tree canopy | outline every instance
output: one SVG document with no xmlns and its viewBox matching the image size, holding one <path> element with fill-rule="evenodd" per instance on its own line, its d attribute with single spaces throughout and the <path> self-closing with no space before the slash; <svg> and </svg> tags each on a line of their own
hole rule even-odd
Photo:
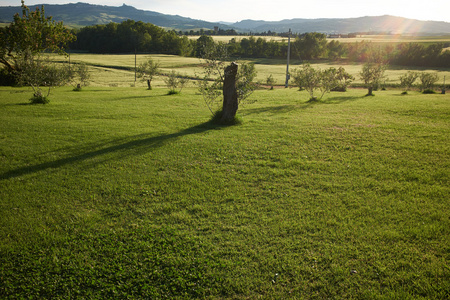
<svg viewBox="0 0 450 300">
<path fill-rule="evenodd" d="M 45 16 L 44 5 L 40 8 L 37 7 L 35 11 L 31 11 L 22 0 L 22 15 L 18 14 L 14 15 L 14 21 L 8 26 L 0 29 L 0 63 L 4 65 L 9 71 L 14 71 L 17 67 L 17 62 L 18 58 L 24 55 L 35 55 L 44 51 L 49 51 L 53 52 L 64 53 L 64 48 L 67 44 L 75 39 L 75 36 L 65 28 L 62 22 L 56 22 L 50 17 Z"/>
</svg>

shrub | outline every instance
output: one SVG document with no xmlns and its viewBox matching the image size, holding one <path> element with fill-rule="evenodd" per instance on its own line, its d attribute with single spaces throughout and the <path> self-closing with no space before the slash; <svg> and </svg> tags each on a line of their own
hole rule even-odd
<svg viewBox="0 0 450 300">
<path fill-rule="evenodd" d="M 426 94 L 435 94 L 436 92 L 432 89 L 426 89 L 421 93 Z"/>
<path fill-rule="evenodd" d="M 178 74 L 173 70 L 172 71 L 172 72 L 168 74 L 167 79 L 166 77 L 165 82 L 166 84 L 169 89 L 168 95 L 172 95 L 181 93 L 181 91 L 186 84 L 188 83 L 188 79 Z"/>
<path fill-rule="evenodd" d="M 161 65 L 157 62 L 155 62 L 151 59 L 148 59 L 148 61 L 141 64 L 139 66 L 137 69 L 137 77 L 142 79 L 142 80 L 147 82 L 148 88 L 148 90 L 152 90 L 152 88 L 151 83 L 155 75 L 156 76 L 159 72 L 159 65 Z"/>
<path fill-rule="evenodd" d="M 266 80 L 266 84 L 271 87 L 269 88 L 272 90 L 274 89 L 274 85 L 275 81 L 271 73 L 267 78 Z"/>
<path fill-rule="evenodd" d="M 419 75 L 420 83 L 420 89 L 421 91 L 430 90 L 432 89 L 434 84 L 438 81 L 439 77 L 438 77 L 437 73 L 429 73 L 423 72 Z"/>
<path fill-rule="evenodd" d="M 84 63 L 79 63 L 81 64 L 76 64 L 71 66 L 69 69 L 69 74 L 70 80 L 74 88 L 73 91 L 81 91 L 82 87 L 82 86 L 86 86 L 89 85 L 90 75 L 88 66 Z"/>
<path fill-rule="evenodd" d="M 420 75 L 416 72 L 412 71 L 408 71 L 407 73 L 399 77 L 401 83 L 400 84 L 404 89 L 404 93 L 407 94 L 407 93 L 411 88 L 416 80 L 419 76 Z"/>
<path fill-rule="evenodd" d="M 364 82 L 364 86 L 368 89 L 368 93 L 367 96 L 373 96 L 373 90 L 377 90 L 379 87 L 382 79 L 385 77 L 384 74 L 386 67 L 384 64 L 380 63 L 365 63 L 362 70 L 360 73 L 360 77 L 363 82 Z"/>
<path fill-rule="evenodd" d="M 0 86 L 13 86 L 17 84 L 17 81 L 15 76 L 5 68 L 0 68 Z"/>
<path fill-rule="evenodd" d="M 48 104 L 50 101 L 47 96 L 45 96 L 39 91 L 35 93 L 34 94 L 32 98 L 30 98 L 30 103 L 33 104 Z"/>
<path fill-rule="evenodd" d="M 32 99 L 37 99 L 32 101 L 39 101 L 36 103 L 48 103 L 48 101 L 44 101 L 42 97 L 43 93 L 43 89 L 48 88 L 45 98 L 49 96 L 52 88 L 66 84 L 66 82 L 70 80 L 70 73 L 66 64 L 57 64 L 48 57 L 43 58 L 38 55 L 33 56 L 29 53 L 25 53 L 24 55 L 20 56 L 16 63 L 17 67 L 18 67 L 15 75 L 19 84 L 33 88 L 34 95 Z"/>
<path fill-rule="evenodd" d="M 294 70 L 292 76 L 295 83 L 299 88 L 300 90 L 305 89 L 309 92 L 310 96 L 310 101 L 317 101 L 321 99 L 325 93 L 332 91 L 346 91 L 347 86 L 354 80 L 354 77 L 347 73 L 344 68 L 340 67 L 338 70 L 332 67 L 325 70 L 315 69 L 308 64 L 306 64 L 300 69 Z M 318 89 L 322 92 L 319 98 L 314 96 L 314 90 Z"/>
</svg>

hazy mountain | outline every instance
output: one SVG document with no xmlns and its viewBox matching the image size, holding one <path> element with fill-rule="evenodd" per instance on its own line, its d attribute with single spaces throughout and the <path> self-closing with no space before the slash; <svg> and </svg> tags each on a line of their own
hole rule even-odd
<svg viewBox="0 0 450 300">
<path fill-rule="evenodd" d="M 202 29 L 212 29 L 216 26 L 226 30 L 231 28 L 246 32 L 286 32 L 290 29 L 294 32 L 299 33 L 310 32 L 339 33 L 344 34 L 352 32 L 385 32 L 407 34 L 413 33 L 432 34 L 450 34 L 450 22 L 422 21 L 391 16 L 368 17 L 335 19 L 294 19 L 278 21 L 244 20 L 236 23 L 220 22 L 215 23 L 198 20 L 175 15 L 169 15 L 151 11 L 139 10 L 131 6 L 124 5 L 119 7 L 96 5 L 80 3 L 58 5 L 44 4 L 46 15 L 51 15 L 57 21 L 64 21 L 65 25 L 76 27 L 114 22 L 121 22 L 129 19 L 151 23 L 162 27 L 185 31 Z M 11 22 L 14 14 L 21 11 L 21 7 L 0 6 L 0 22 Z M 34 7 L 42 5 L 34 5 L 29 7 L 34 11 Z"/>
<path fill-rule="evenodd" d="M 287 32 L 291 27 L 291 31 L 301 33 L 306 32 L 341 33 L 343 34 L 353 32 L 390 32 L 394 34 L 400 33 L 401 34 L 421 33 L 436 34 L 450 34 L 450 23 L 437 21 L 422 21 L 385 15 L 386 16 L 352 18 L 338 19 L 293 19 L 274 22 L 244 20 L 230 25 L 231 26 L 256 32 L 274 31 L 277 32 Z"/>
<path fill-rule="evenodd" d="M 87 4 L 82 2 L 60 5 L 44 4 L 45 13 L 49 16 L 53 16 L 53 19 L 57 21 L 63 21 L 65 25 L 75 27 L 80 27 L 99 24 L 106 24 L 112 22 L 120 23 L 128 19 L 146 22 L 162 27 L 185 31 L 193 29 L 214 29 L 215 26 L 219 26 L 223 29 L 229 29 L 230 27 L 222 24 L 209 22 L 183 17 L 176 15 L 167 15 L 151 11 L 139 10 L 131 6 L 124 5 L 119 7 Z M 21 13 L 21 7 L 0 6 L 0 22 L 12 22 L 14 13 Z M 41 7 L 43 4 L 29 6 L 31 10 L 35 10 L 35 7 Z"/>
</svg>

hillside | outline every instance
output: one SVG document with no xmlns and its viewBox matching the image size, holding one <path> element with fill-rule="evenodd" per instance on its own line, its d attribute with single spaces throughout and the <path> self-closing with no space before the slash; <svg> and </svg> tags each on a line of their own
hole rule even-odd
<svg viewBox="0 0 450 300">
<path fill-rule="evenodd" d="M 309 32 L 338 33 L 346 34 L 353 32 L 389 32 L 393 34 L 446 34 L 450 33 L 450 22 L 426 21 L 422 21 L 386 15 L 384 16 L 337 19 L 297 19 L 285 20 L 274 22 L 247 20 L 240 21 L 231 25 L 236 28 L 250 30 L 256 32 L 263 32 L 271 30 L 277 32 L 286 32 L 291 28 L 293 32 L 300 32 L 298 33 Z"/>
<path fill-rule="evenodd" d="M 450 33 L 450 22 L 422 21 L 385 15 L 386 16 L 352 18 L 336 19 L 295 19 L 276 21 L 265 21 L 245 20 L 234 23 L 219 22 L 215 23 L 183 17 L 178 15 L 168 15 L 152 11 L 140 10 L 125 4 L 119 7 L 87 4 L 79 2 L 70 4 L 54 5 L 49 4 L 44 6 L 47 15 L 51 15 L 55 20 L 64 22 L 69 27 L 81 27 L 112 22 L 121 22 L 129 19 L 146 22 L 166 28 L 185 31 L 202 29 L 213 29 L 217 26 L 225 30 L 233 28 L 241 32 L 287 32 L 290 28 L 294 32 L 299 33 L 310 32 L 339 33 L 344 34 L 352 32 L 389 32 L 393 34 L 430 34 L 437 35 Z M 9 6 L 0 6 L 0 22 L 8 23 L 12 21 L 14 14 L 22 12 L 20 6 L 13 7 Z"/>
<path fill-rule="evenodd" d="M 119 23 L 128 19 L 146 22 L 162 27 L 184 31 L 194 29 L 212 29 L 216 26 L 226 29 L 231 27 L 222 24 L 209 22 L 183 17 L 176 15 L 167 15 L 152 11 L 139 10 L 131 6 L 123 5 L 119 7 L 87 4 L 79 2 L 70 4 L 58 5 L 44 4 L 46 15 L 52 16 L 55 21 L 63 21 L 67 26 L 74 27 L 82 27 L 91 25 L 104 24 L 115 22 Z M 13 14 L 21 12 L 21 7 L 0 6 L 0 22 L 6 23 L 13 21 Z M 42 4 L 30 6 L 32 10 L 37 6 Z"/>
</svg>

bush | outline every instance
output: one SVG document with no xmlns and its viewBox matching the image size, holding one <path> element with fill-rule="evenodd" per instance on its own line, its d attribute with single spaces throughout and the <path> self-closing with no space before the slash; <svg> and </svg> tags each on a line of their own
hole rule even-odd
<svg viewBox="0 0 450 300">
<path fill-rule="evenodd" d="M 0 86 L 13 86 L 17 84 L 17 81 L 14 75 L 6 70 L 5 68 L 1 68 L 0 71 Z"/>
<path fill-rule="evenodd" d="M 166 94 L 171 95 L 175 95 L 180 94 L 180 92 L 176 90 L 168 90 L 170 91 Z"/>
<path fill-rule="evenodd" d="M 423 90 L 422 94 L 436 94 L 436 92 L 432 89 L 427 89 Z"/>
<path fill-rule="evenodd" d="M 330 91 L 337 92 L 346 92 L 347 90 L 347 86 L 345 85 L 339 85 L 335 87 L 330 90 Z"/>
<path fill-rule="evenodd" d="M 439 78 L 437 73 L 429 73 L 423 72 L 419 74 L 420 84 L 420 90 L 423 91 L 428 90 L 432 90 L 433 85 L 437 82 Z"/>
<path fill-rule="evenodd" d="M 165 80 L 166 86 L 167 86 L 169 90 L 168 95 L 172 95 L 181 93 L 182 88 L 187 85 L 188 81 L 188 79 L 178 74 L 173 70 L 172 71 L 172 72 L 168 74 L 167 78 Z"/>
<path fill-rule="evenodd" d="M 45 96 L 38 92 L 39 93 L 35 93 L 31 99 L 30 97 L 30 103 L 33 104 L 48 104 L 50 101 L 47 96 Z"/>
</svg>

